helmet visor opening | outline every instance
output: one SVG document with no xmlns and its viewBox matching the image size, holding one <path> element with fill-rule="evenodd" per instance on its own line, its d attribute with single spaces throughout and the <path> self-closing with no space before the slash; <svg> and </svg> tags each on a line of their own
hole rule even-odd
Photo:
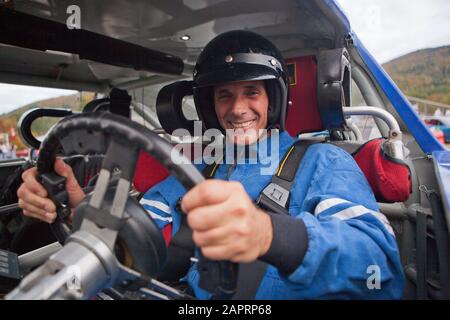
<svg viewBox="0 0 450 320">
<path fill-rule="evenodd" d="M 251 64 L 234 64 L 230 65 L 225 65 L 220 68 L 206 72 L 203 72 L 196 77 L 195 86 L 196 88 L 202 87 L 211 86 L 228 83 L 247 81 L 266 80 L 279 78 L 279 74 L 273 69 L 263 66 Z"/>
</svg>

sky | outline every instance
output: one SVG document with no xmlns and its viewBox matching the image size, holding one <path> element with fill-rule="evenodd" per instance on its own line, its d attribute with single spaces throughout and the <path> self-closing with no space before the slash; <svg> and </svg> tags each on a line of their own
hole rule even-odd
<svg viewBox="0 0 450 320">
<path fill-rule="evenodd" d="M 379 63 L 383 63 L 410 52 L 425 48 L 436 47 L 450 44 L 450 0 L 337 0 L 348 17 L 353 30 Z M 52 97 L 73 94 L 77 91 L 30 87 L 0 84 L 0 94 L 1 100 L 0 115 L 29 103 Z"/>
<path fill-rule="evenodd" d="M 349 20 L 352 28 L 369 51 L 379 63 L 384 63 L 402 55 L 415 51 L 419 49 L 437 47 L 450 44 L 450 0 L 338 0 Z"/>
</svg>

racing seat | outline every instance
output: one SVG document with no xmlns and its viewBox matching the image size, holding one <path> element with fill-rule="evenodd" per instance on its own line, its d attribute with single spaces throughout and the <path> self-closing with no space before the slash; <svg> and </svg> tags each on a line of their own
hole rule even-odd
<svg viewBox="0 0 450 320">
<path fill-rule="evenodd" d="M 289 109 L 286 124 L 286 128 L 293 137 L 305 133 L 328 131 L 330 142 L 345 149 L 350 152 L 366 177 L 378 201 L 389 203 L 405 201 L 410 196 L 412 186 L 409 167 L 403 160 L 401 134 L 395 119 L 384 114 L 380 110 L 365 108 L 369 114 L 378 113 L 384 118 L 389 117 L 392 135 L 388 139 L 379 138 L 366 142 L 355 149 L 353 144 L 348 140 L 349 132 L 345 117 L 351 114 L 352 109 L 362 111 L 357 108 L 345 108 L 351 105 L 351 68 L 347 53 L 345 49 L 322 50 L 317 56 L 307 56 L 286 60 L 291 72 L 290 80 L 292 104 Z M 357 114 L 364 115 L 364 110 Z"/>
</svg>

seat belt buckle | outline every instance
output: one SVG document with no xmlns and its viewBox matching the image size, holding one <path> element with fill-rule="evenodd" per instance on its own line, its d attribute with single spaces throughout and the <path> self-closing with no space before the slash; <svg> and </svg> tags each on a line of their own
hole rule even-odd
<svg viewBox="0 0 450 320">
<path fill-rule="evenodd" d="M 275 213 L 288 213 L 286 208 L 289 200 L 290 191 L 277 184 L 272 182 L 264 188 L 259 197 L 256 203 L 258 205 L 263 209 L 269 210 Z"/>
</svg>

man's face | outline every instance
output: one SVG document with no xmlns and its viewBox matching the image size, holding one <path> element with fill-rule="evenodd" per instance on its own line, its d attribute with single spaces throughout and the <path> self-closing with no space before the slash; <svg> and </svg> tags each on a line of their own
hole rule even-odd
<svg viewBox="0 0 450 320">
<path fill-rule="evenodd" d="M 246 81 L 219 85 L 214 87 L 214 95 L 215 111 L 220 124 L 225 130 L 231 129 L 233 142 L 240 145 L 251 144 L 257 141 L 263 129 L 267 128 L 268 106 L 269 102 L 266 90 L 263 81 Z"/>
</svg>

